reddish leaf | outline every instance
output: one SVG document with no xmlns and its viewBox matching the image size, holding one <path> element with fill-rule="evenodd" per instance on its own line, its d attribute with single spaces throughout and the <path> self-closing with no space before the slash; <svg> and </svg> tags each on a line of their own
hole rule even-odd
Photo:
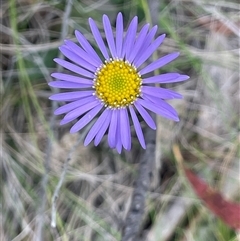
<svg viewBox="0 0 240 241">
<path fill-rule="evenodd" d="M 210 187 L 202 180 L 198 177 L 191 171 L 190 170 L 185 168 L 185 172 L 188 179 L 192 185 L 194 190 L 199 197 L 205 202 L 207 207 L 216 215 L 232 228 L 240 230 L 240 204 L 230 202 L 224 199 L 222 195 Z"/>
<path fill-rule="evenodd" d="M 214 16 L 202 16 L 204 17 L 197 18 L 197 21 L 201 26 L 206 28 L 214 32 L 222 34 L 226 36 L 228 36 L 235 33 L 234 32 L 233 29 L 229 27 L 229 25 L 225 22 L 213 17 Z M 235 21 L 233 24 L 237 27 L 239 27 L 240 26 L 240 22 L 239 21 Z"/>
</svg>

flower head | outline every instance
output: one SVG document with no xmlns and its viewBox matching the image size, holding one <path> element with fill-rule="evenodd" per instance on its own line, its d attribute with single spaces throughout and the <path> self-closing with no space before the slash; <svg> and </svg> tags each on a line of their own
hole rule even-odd
<svg viewBox="0 0 240 241">
<path fill-rule="evenodd" d="M 190 77 L 176 73 L 168 73 L 146 78 L 145 75 L 167 64 L 177 58 L 180 53 L 172 53 L 160 58 L 146 66 L 145 62 L 161 44 L 166 36 L 162 35 L 153 40 L 157 30 L 156 26 L 150 29 L 148 23 L 142 28 L 137 36 L 138 19 L 134 16 L 124 37 L 122 13 L 118 13 L 116 22 L 116 31 L 115 38 L 112 30 L 109 19 L 105 14 L 103 17 L 103 23 L 108 49 L 106 46 L 94 21 L 90 18 L 89 23 L 93 36 L 102 54 L 101 58 L 86 39 L 82 33 L 75 31 L 75 34 L 80 46 L 71 41 L 66 40 L 64 45 L 59 48 L 63 55 L 72 62 L 56 58 L 54 61 L 75 74 L 52 73 L 52 77 L 58 79 L 48 84 L 54 88 L 69 89 L 72 91 L 55 94 L 50 97 L 50 100 L 70 102 L 56 109 L 55 115 L 65 114 L 60 124 L 65 124 L 78 119 L 71 129 L 71 133 L 77 132 L 83 128 L 99 114 L 99 116 L 88 133 L 83 144 L 88 145 L 93 139 L 95 145 L 98 145 L 106 132 L 108 132 L 108 141 L 110 148 L 116 148 L 120 154 L 122 147 L 130 151 L 131 147 L 130 121 L 134 127 L 139 141 L 142 147 L 146 148 L 143 134 L 137 114 L 138 112 L 150 128 L 156 129 L 156 125 L 147 111 L 151 111 L 164 117 L 175 121 L 179 120 L 175 109 L 164 101 L 168 99 L 181 99 L 181 95 L 173 91 L 150 85 L 157 83 L 170 83 L 184 81 Z"/>
</svg>

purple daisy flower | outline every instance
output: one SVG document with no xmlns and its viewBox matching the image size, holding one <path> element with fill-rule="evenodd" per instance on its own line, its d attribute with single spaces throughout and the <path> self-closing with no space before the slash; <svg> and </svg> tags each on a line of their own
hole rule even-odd
<svg viewBox="0 0 240 241">
<path fill-rule="evenodd" d="M 144 63 L 161 44 L 165 37 L 165 33 L 153 40 L 157 30 L 157 25 L 150 29 L 148 24 L 144 25 L 137 36 L 138 17 L 134 17 L 131 22 L 125 35 L 123 31 L 123 18 L 121 13 L 119 13 L 116 22 L 116 31 L 115 38 L 113 33 L 109 19 L 106 15 L 103 15 L 103 23 L 108 49 L 105 45 L 98 28 L 95 23 L 90 17 L 89 22 L 92 33 L 99 48 L 103 56 L 103 58 L 98 55 L 81 32 L 75 30 L 75 34 L 80 46 L 67 39 L 64 45 L 59 48 L 63 55 L 68 58 L 71 62 L 57 58 L 53 60 L 60 65 L 76 74 L 72 75 L 60 73 L 53 73 L 52 76 L 58 80 L 48 83 L 51 87 L 63 89 L 70 89 L 71 91 L 52 95 L 50 99 L 56 101 L 63 101 L 68 103 L 58 108 L 54 113 L 55 115 L 66 114 L 60 123 L 65 124 L 78 119 L 69 132 L 73 133 L 77 132 L 83 128 L 99 114 L 100 114 L 85 138 L 84 144 L 86 147 L 93 139 L 95 146 L 99 144 L 104 135 L 108 131 L 108 143 L 111 148 L 116 148 L 120 154 L 123 146 L 126 150 L 131 150 L 131 141 L 130 122 L 132 122 L 141 146 L 145 149 L 146 147 L 143 134 L 137 114 L 138 112 L 150 128 L 156 129 L 156 125 L 147 111 L 151 111 L 166 118 L 179 121 L 177 113 L 165 100 L 170 99 L 181 99 L 181 95 L 171 90 L 153 86 L 150 84 L 161 83 L 170 83 L 183 81 L 188 79 L 188 76 L 177 73 L 168 73 L 150 77 L 143 77 L 147 74 L 169 63 L 179 56 L 179 52 L 172 53 L 160 58 L 145 67 Z"/>
</svg>

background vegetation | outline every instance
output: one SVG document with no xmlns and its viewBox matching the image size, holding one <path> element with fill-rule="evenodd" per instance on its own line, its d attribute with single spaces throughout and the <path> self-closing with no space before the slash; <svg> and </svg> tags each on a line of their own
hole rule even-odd
<svg viewBox="0 0 240 241">
<path fill-rule="evenodd" d="M 237 233 L 210 212 L 196 196 L 186 179 L 181 167 L 183 163 L 196 172 L 210 185 L 218 190 L 228 200 L 239 201 L 239 81 L 239 17 L 240 5 L 237 0 L 206 1 L 202 0 L 130 0 L 105 0 L 101 1 L 77 0 L 68 1 L 52 0 L 45 1 L 31 0 L 10 0 L 1 2 L 1 103 L 0 112 L 1 127 L 1 191 L 0 195 L 1 213 L 0 240 L 5 241 L 13 240 L 56 241 L 93 241 L 121 240 L 121 232 L 131 200 L 131 195 L 139 161 L 142 151 L 136 138 L 133 138 L 133 148 L 131 152 L 123 152 L 120 156 L 108 147 L 105 139 L 99 147 L 83 147 L 82 140 L 86 131 L 73 135 L 68 132 L 70 125 L 59 127 L 60 117 L 53 117 L 53 110 L 58 106 L 47 99 L 53 92 L 46 83 L 51 81 L 50 74 L 58 68 L 52 59 L 59 56 L 58 48 L 66 37 L 75 41 L 74 30 L 78 29 L 94 44 L 88 24 L 88 17 L 94 18 L 102 29 L 101 18 L 103 13 L 108 14 L 114 26 L 116 14 L 120 11 L 124 12 L 125 28 L 133 16 L 138 15 L 140 26 L 147 22 L 159 25 L 158 34 L 167 33 L 167 38 L 156 54 L 155 58 L 174 51 L 181 51 L 180 57 L 161 71 L 176 71 L 187 74 L 192 78 L 186 82 L 168 86 L 183 94 L 184 100 L 170 102 L 179 112 L 181 121 L 177 124 L 162 118 L 157 118 L 158 127 L 154 155 L 148 157 L 152 160 L 152 178 L 139 240 L 156 241 L 237 241 Z M 60 178 L 64 174 L 63 182 L 57 199 L 52 200 Z M 53 200 L 56 210 L 51 209 Z M 52 218 L 56 213 L 56 224 Z M 66 173 L 61 169 L 65 166 Z"/>
</svg>

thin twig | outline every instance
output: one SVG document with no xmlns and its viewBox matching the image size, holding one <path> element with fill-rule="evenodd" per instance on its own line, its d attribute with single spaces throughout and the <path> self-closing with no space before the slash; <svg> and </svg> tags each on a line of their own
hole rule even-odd
<svg viewBox="0 0 240 241">
<path fill-rule="evenodd" d="M 152 172 L 152 163 L 154 162 L 155 144 L 155 138 L 156 134 L 154 130 L 147 129 L 146 134 L 146 149 L 144 153 L 140 159 L 139 168 L 139 173 L 135 185 L 133 193 L 131 205 L 126 219 L 124 228 L 123 233 L 122 241 L 133 241 L 137 240 L 137 236 L 141 225 L 145 207 L 145 201 L 149 185 L 150 185 L 150 179 Z"/>
<path fill-rule="evenodd" d="M 37 218 L 37 240 L 35 241 L 41 241 L 43 240 L 42 236 L 44 221 L 44 214 L 46 203 L 46 190 L 49 176 L 48 175 L 50 168 L 51 157 L 52 149 L 52 142 L 53 140 L 51 134 L 48 139 L 46 153 L 46 158 L 44 166 L 45 170 L 45 173 L 42 179 L 42 184 L 41 186 L 42 190 L 40 196 L 41 194 L 41 200 L 42 200 L 41 204 Z M 68 19 L 70 15 L 72 7 L 72 0 L 68 0 L 67 3 L 63 17 L 61 33 L 61 41 L 62 41 L 66 38 L 68 30 Z M 56 119 L 53 113 L 50 120 L 50 127 L 53 131 L 54 130 L 55 122 Z M 52 102 L 52 114 L 57 107 L 57 103 L 56 102 Z"/>
<path fill-rule="evenodd" d="M 82 141 L 87 132 L 88 132 L 89 128 L 86 128 L 84 133 L 81 134 L 77 140 L 75 144 L 69 152 L 67 157 L 63 165 L 63 169 L 61 175 L 61 176 L 55 189 L 54 193 L 52 197 L 52 204 L 51 221 L 51 227 L 55 228 L 56 226 L 56 202 L 59 195 L 59 192 L 63 183 L 64 179 L 66 175 L 69 161 L 72 159 L 72 155 L 76 149 Z"/>
</svg>

